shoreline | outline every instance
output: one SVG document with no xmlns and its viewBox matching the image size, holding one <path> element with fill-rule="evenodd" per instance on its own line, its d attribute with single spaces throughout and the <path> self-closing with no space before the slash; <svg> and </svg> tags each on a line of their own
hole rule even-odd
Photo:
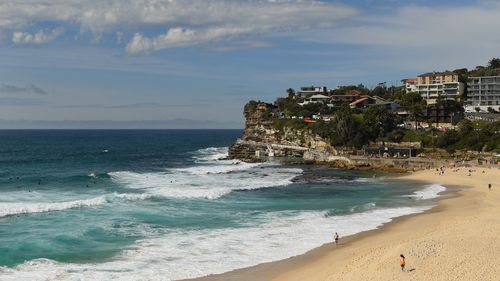
<svg viewBox="0 0 500 281">
<path fill-rule="evenodd" d="M 467 215 L 467 210 L 462 206 L 469 206 L 473 214 L 484 194 L 484 190 L 477 190 L 488 176 L 492 183 L 500 182 L 498 168 L 474 168 L 478 170 L 473 177 L 467 177 L 467 168 L 460 168 L 460 172 L 447 171 L 447 175 L 441 176 L 435 174 L 434 170 L 424 170 L 388 178 L 390 180 L 414 180 L 432 184 L 438 183 L 446 187 L 446 191 L 442 192 L 438 198 L 436 205 L 426 211 L 394 218 L 389 222 L 376 229 L 362 232 L 341 239 L 341 243 L 337 246 L 332 243 L 325 244 L 300 255 L 277 261 L 265 263 L 220 274 L 211 275 L 187 280 L 203 281 L 222 280 L 274 280 L 278 281 L 299 280 L 370 280 L 393 280 L 401 277 L 397 262 L 398 254 L 394 254 L 392 265 L 388 265 L 387 272 L 381 272 L 380 279 L 372 278 L 374 273 L 379 272 L 379 268 L 362 270 L 353 270 L 362 259 L 371 256 L 375 259 L 366 264 L 359 264 L 358 268 L 364 268 L 368 265 L 373 265 L 373 261 L 381 262 L 373 251 L 375 246 L 375 252 L 380 251 L 379 243 L 389 251 L 411 242 L 403 237 L 410 236 L 425 237 L 426 231 L 440 226 L 440 221 L 444 219 L 456 219 Z M 413 280 L 456 280 L 442 277 L 434 279 L 432 274 L 425 277 L 421 275 L 427 275 L 417 268 L 411 273 Z M 413 255 L 401 249 L 407 258 L 407 264 L 411 267 L 414 259 Z M 431 243 L 426 249 L 432 253 L 436 253 L 438 246 Z M 486 278 L 465 280 L 495 280 Z M 417 247 L 419 252 L 427 250 Z M 367 252 L 367 253 L 360 255 L 354 253 Z M 499 192 L 493 193 L 497 198 Z M 498 273 L 498 269 L 495 269 L 494 275 Z M 411 252 L 418 253 L 414 248 Z M 500 245 L 494 249 L 500 250 Z M 417 235 L 423 231 L 424 235 Z M 483 170 L 488 172 L 482 175 Z M 388 244 L 387 240 L 394 242 Z M 493 244 L 497 241 L 489 241 Z"/>
</svg>

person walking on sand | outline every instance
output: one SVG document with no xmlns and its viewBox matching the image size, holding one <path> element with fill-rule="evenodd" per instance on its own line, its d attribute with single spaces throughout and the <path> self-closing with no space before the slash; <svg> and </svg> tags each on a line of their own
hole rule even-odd
<svg viewBox="0 0 500 281">
<path fill-rule="evenodd" d="M 403 254 L 401 254 L 400 257 L 400 266 L 402 271 L 405 271 L 405 258 Z"/>
<path fill-rule="evenodd" d="M 488 185 L 489 190 L 491 191 L 491 188 L 492 186 L 490 182 Z"/>
<path fill-rule="evenodd" d="M 338 233 L 336 232 L 335 231 L 334 240 L 336 245 L 338 245 L 339 239 L 340 238 Z"/>
</svg>

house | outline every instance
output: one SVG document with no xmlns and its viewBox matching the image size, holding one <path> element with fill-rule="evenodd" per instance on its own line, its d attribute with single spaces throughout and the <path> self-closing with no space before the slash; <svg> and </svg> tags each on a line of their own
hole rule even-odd
<svg viewBox="0 0 500 281">
<path fill-rule="evenodd" d="M 369 96 L 365 95 L 366 96 L 363 96 L 353 102 L 350 103 L 349 106 L 354 109 L 354 108 L 361 109 L 366 109 L 368 106 L 373 105 L 377 102 L 377 99 L 374 97 Z"/>
<path fill-rule="evenodd" d="M 316 87 L 318 86 L 309 86 L 307 87 L 301 87 L 299 91 L 296 92 L 297 95 L 301 97 L 308 97 L 310 96 L 319 94 L 324 95 L 328 94 L 328 90 L 326 86 Z"/>
<path fill-rule="evenodd" d="M 329 97 L 325 95 L 319 94 L 315 94 L 317 95 L 308 96 L 310 97 L 306 98 L 304 102 L 298 104 L 302 106 L 313 103 L 321 103 L 326 102 L 330 100 L 330 97 Z"/>
<path fill-rule="evenodd" d="M 401 80 L 403 82 L 403 86 L 405 93 L 416 92 L 417 90 L 417 86 L 418 78 L 409 78 Z"/>
<path fill-rule="evenodd" d="M 330 104 L 332 104 L 332 107 L 339 107 L 343 105 L 344 104 L 349 104 L 355 101 L 360 98 L 361 94 L 362 93 L 356 90 L 351 90 L 349 91 L 348 91 L 344 94 L 334 94 L 330 96 Z"/>
<path fill-rule="evenodd" d="M 460 99 L 464 91 L 464 84 L 459 81 L 459 74 L 449 71 L 443 72 L 431 72 L 419 75 L 417 79 L 416 92 L 422 96 L 427 102 L 427 104 L 434 104 L 439 97 L 446 99 Z"/>
<path fill-rule="evenodd" d="M 381 101 L 377 102 L 372 106 L 376 106 L 388 110 L 386 111 L 394 112 L 398 110 L 399 106 L 399 104 L 395 102 L 389 101 Z"/>
<path fill-rule="evenodd" d="M 361 96 L 360 98 L 349 104 L 350 108 L 362 109 L 366 109 L 370 106 L 375 106 L 386 109 L 387 110 L 392 112 L 395 111 L 399 108 L 399 104 L 398 104 L 394 102 L 388 101 L 378 96 L 372 96 L 364 95 L 366 96 Z"/>
</svg>

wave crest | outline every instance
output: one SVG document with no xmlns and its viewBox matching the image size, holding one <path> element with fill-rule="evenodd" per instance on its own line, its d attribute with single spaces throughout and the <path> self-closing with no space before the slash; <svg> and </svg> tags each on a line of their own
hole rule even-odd
<svg viewBox="0 0 500 281">
<path fill-rule="evenodd" d="M 89 199 L 78 200 L 63 202 L 37 202 L 13 203 L 9 202 L 5 203 L 0 203 L 0 217 L 22 214 L 35 213 L 39 213 L 55 211 L 59 211 L 68 209 L 95 206 L 104 204 L 108 202 L 106 196 L 101 196 Z"/>
</svg>

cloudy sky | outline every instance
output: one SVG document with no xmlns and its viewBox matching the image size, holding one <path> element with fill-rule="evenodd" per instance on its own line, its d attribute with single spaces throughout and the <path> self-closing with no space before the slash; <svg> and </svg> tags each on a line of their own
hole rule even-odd
<svg viewBox="0 0 500 281">
<path fill-rule="evenodd" d="M 325 85 L 331 87 L 339 85 L 363 83 L 371 87 L 382 81 L 397 84 L 403 78 L 434 70 L 445 70 L 486 64 L 491 57 L 500 57 L 500 0 L 446 0 L 442 1 L 420 0 L 407 1 L 385 0 L 322 1 L 304 0 L 10 0 L 1 0 L 0 5 L 0 128 L 242 128 L 242 106 L 250 99 L 272 101 L 289 87 L 297 88 L 302 85 Z"/>
</svg>

